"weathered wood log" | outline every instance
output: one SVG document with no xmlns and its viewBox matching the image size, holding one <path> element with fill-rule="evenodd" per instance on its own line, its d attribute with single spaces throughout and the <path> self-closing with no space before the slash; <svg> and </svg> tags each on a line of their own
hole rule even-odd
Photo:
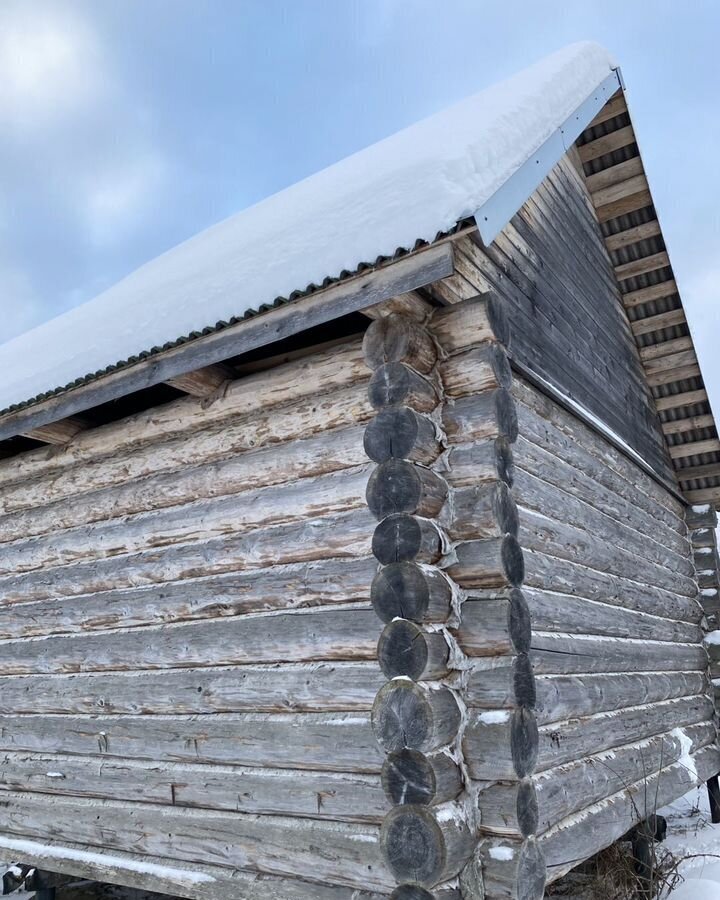
<svg viewBox="0 0 720 900">
<path fill-rule="evenodd" d="M 71 799 L 29 794 L 12 794 L 0 806 L 0 824 L 3 834 L 24 835 L 36 840 L 79 841 L 107 849 L 159 856 L 196 865 L 199 858 L 230 865 L 241 859 L 246 870 L 261 872 L 270 870 L 275 874 L 385 891 L 393 888 L 393 880 L 382 860 L 378 842 L 378 828 L 372 824 L 331 823 L 320 820 L 182 808 L 78 798 Z M 318 845 L 324 847 L 324 853 L 317 854 Z"/>
<path fill-rule="evenodd" d="M 698 586 L 701 590 L 709 588 L 718 588 L 720 585 L 717 570 L 709 570 L 707 571 L 701 570 L 697 572 L 697 578 Z"/>
<path fill-rule="evenodd" d="M 466 397 L 448 403 L 443 407 L 442 416 L 443 427 L 450 443 L 458 443 L 503 437 L 511 443 L 516 440 L 518 433 L 517 416 L 512 398 L 508 391 L 500 389 Z"/>
<path fill-rule="evenodd" d="M 471 656 L 500 656 L 515 653 L 526 653 L 530 650 L 531 636 L 531 618 L 523 592 L 519 589 L 514 588 L 499 594 L 490 591 L 487 599 L 478 600 L 470 599 L 465 601 L 462 606 L 462 619 L 460 625 L 450 631 L 464 652 Z"/>
<path fill-rule="evenodd" d="M 521 653 L 514 656 L 508 656 L 476 658 L 469 674 L 465 696 L 472 707 L 501 711 L 518 707 L 534 708 L 536 704 L 536 685 L 531 663 L 527 653 Z M 502 712 L 498 712 L 497 716 L 502 717 Z M 493 714 L 488 714 L 491 719 Z"/>
<path fill-rule="evenodd" d="M 523 589 L 534 627 L 537 631 L 589 634 L 611 637 L 626 637 L 630 635 L 641 640 L 657 640 L 690 643 L 699 643 L 702 639 L 702 629 L 695 623 L 685 622 L 624 608 L 618 605 L 615 597 L 610 597 L 608 603 L 571 596 L 563 593 L 540 591 L 526 585 Z M 482 628 L 482 622 L 478 619 L 478 626 Z"/>
<path fill-rule="evenodd" d="M 617 547 L 623 554 L 630 553 L 658 566 L 690 577 L 693 573 L 692 562 L 689 558 L 687 545 L 683 544 L 682 552 L 667 548 L 631 525 L 609 518 L 605 513 L 584 501 L 577 499 L 558 487 L 524 471 L 520 456 L 515 482 L 514 493 L 520 505 L 542 515 L 552 518 L 589 534 L 596 540 L 602 540 L 613 552 Z"/>
<path fill-rule="evenodd" d="M 691 543 L 693 548 L 711 548 L 715 549 L 717 547 L 715 531 L 712 529 L 702 528 L 690 532 Z"/>
<path fill-rule="evenodd" d="M 326 558 L 349 558 L 369 555 L 373 522 L 370 512 L 363 506 L 356 510 L 320 519 L 311 519 L 236 536 L 225 536 L 197 544 L 189 543 L 117 557 L 56 567 L 49 576 L 49 570 L 0 577 L 0 597 L 6 603 L 54 598 L 110 590 L 151 583 L 161 584 L 171 581 L 315 560 Z"/>
<path fill-rule="evenodd" d="M 685 519 L 688 529 L 691 531 L 701 528 L 717 528 L 718 522 L 718 518 L 717 511 L 709 504 L 689 505 L 685 512 Z"/>
<path fill-rule="evenodd" d="M 475 348 L 444 360 L 437 366 L 445 397 L 456 398 L 500 388 L 509 389 L 512 382 L 512 372 L 504 349 L 497 344 L 494 343 Z"/>
<path fill-rule="evenodd" d="M 590 532 L 531 510 L 521 504 L 519 539 L 524 548 L 549 555 L 556 559 L 565 559 L 571 562 L 580 563 L 586 567 L 661 588 L 684 597 L 693 597 L 698 589 L 691 574 L 661 566 L 643 557 L 619 547 L 610 545 Z"/>
<path fill-rule="evenodd" d="M 427 330 L 415 320 L 402 314 L 393 314 L 373 320 L 366 331 L 363 340 L 363 352 L 367 366 L 374 370 L 387 363 L 403 363 L 422 373 L 429 373 L 435 364 L 437 354 L 434 342 Z"/>
<path fill-rule="evenodd" d="M 29 792 L 70 797 L 94 797 L 111 800 L 120 797 L 128 803 L 151 803 L 160 805 L 236 811 L 262 815 L 284 815 L 315 819 L 380 823 L 391 806 L 377 775 L 230 766 L 114 759 L 100 756 L 77 756 L 57 754 L 4 753 L 0 762 L 0 800 L 10 792 Z M 440 761 L 436 765 L 437 781 L 428 780 L 428 786 L 434 787 L 438 797 L 453 791 L 451 769 Z M 442 802 L 429 793 L 427 803 Z"/>
<path fill-rule="evenodd" d="M 206 398 L 210 396 L 216 392 L 228 381 L 235 377 L 234 371 L 228 366 L 221 364 L 215 364 L 183 373 L 169 379 L 166 383 L 178 390 L 196 397 Z"/>
<path fill-rule="evenodd" d="M 375 659 L 380 624 L 372 610 L 364 605 L 352 609 L 340 610 L 332 609 L 245 618 L 241 617 L 146 627 L 122 632 L 100 632 L 67 636 L 57 635 L 44 638 L 0 643 L 0 671 L 3 675 L 144 669 L 277 662 L 295 662 L 316 660 Z M 435 666 L 436 654 L 434 646 L 431 666 Z"/>
<path fill-rule="evenodd" d="M 508 345 L 510 334 L 507 317 L 501 300 L 495 294 L 487 293 L 463 301 L 457 305 L 440 308 L 435 311 L 430 323 L 430 328 L 445 352 L 450 353 L 487 341 L 495 341 Z"/>
<path fill-rule="evenodd" d="M 4 676 L 0 696 L 0 715 L 43 713 L 48 714 L 203 715 L 227 712 L 309 712 L 370 710 L 377 692 L 386 681 L 375 662 L 331 662 L 180 668 L 162 670 L 94 672 L 60 675 Z"/>
<path fill-rule="evenodd" d="M 546 881 L 548 876 L 546 863 L 541 845 L 531 837 L 520 843 L 489 839 L 480 842 L 477 852 L 481 857 L 484 886 L 488 897 L 511 900 L 542 900 L 545 894 Z"/>
<path fill-rule="evenodd" d="M 509 443 L 504 437 L 495 439 L 483 440 L 467 445 L 454 446 L 448 451 L 447 464 L 440 469 L 450 485 L 457 488 L 500 480 L 512 487 L 514 479 L 514 468 L 513 455 Z"/>
<path fill-rule="evenodd" d="M 649 586 L 638 582 L 629 577 L 621 577 L 577 563 L 551 556 L 541 552 L 533 552 L 526 555 L 525 589 L 531 588 L 563 594 L 624 607 L 650 614 L 663 616 L 669 619 L 699 623 L 704 613 L 696 597 L 684 597 L 665 589 Z"/>
<path fill-rule="evenodd" d="M 507 534 L 517 536 L 518 528 L 518 514 L 516 506 L 507 484 L 500 481 L 489 484 L 483 484 L 454 490 L 450 496 L 450 501 L 440 513 L 438 520 L 452 540 L 474 540 L 480 538 L 495 538 Z"/>
<path fill-rule="evenodd" d="M 453 816 L 448 817 L 434 814 L 426 806 L 407 805 L 394 808 L 385 818 L 380 833 L 380 845 L 388 867 L 399 881 L 412 881 L 422 886 L 431 887 L 458 874 L 471 855 L 474 843 L 472 836 L 465 822 Z"/>
<path fill-rule="evenodd" d="M 73 716 L 13 715 L 0 717 L 0 750 L 43 753 L 61 753 L 150 760 L 157 763 L 180 762 L 257 766 L 342 772 L 379 773 L 384 759 L 371 727 L 369 714 L 356 711 L 349 713 L 216 714 L 211 716 Z"/>
<path fill-rule="evenodd" d="M 397 887 L 390 896 L 390 900 L 461 900 L 460 892 L 455 888 L 442 888 L 434 890 L 432 893 L 416 884 L 404 884 Z"/>
<path fill-rule="evenodd" d="M 653 814 L 658 809 L 686 793 L 720 768 L 720 749 L 712 745 L 702 749 L 692 757 L 692 764 L 678 763 L 642 778 L 615 794 L 589 807 L 574 821 L 561 821 L 545 834 L 540 842 L 547 861 L 549 880 L 555 880 L 574 867 L 576 860 L 586 858 L 596 852 L 598 847 L 608 846 L 626 834 L 635 824 Z"/>
<path fill-rule="evenodd" d="M 438 403 L 437 392 L 431 383 L 421 375 L 402 363 L 388 363 L 377 369 L 370 380 L 368 391 L 369 402 L 374 409 L 379 410 L 396 406 L 406 406 L 421 412 L 431 412 Z"/>
<path fill-rule="evenodd" d="M 371 460 L 380 463 L 390 459 L 403 459 L 428 465 L 439 456 L 440 448 L 435 424 L 428 418 L 417 413 L 408 407 L 401 406 L 381 410 L 365 429 L 364 438 L 364 448 L 367 455 Z"/>
<path fill-rule="evenodd" d="M 451 609 L 452 587 L 446 576 L 438 570 L 406 562 L 389 565 L 379 571 L 372 582 L 371 591 L 371 600 L 377 616 L 384 622 L 390 622 L 397 617 L 409 619 L 418 622 L 445 622 Z"/>
<path fill-rule="evenodd" d="M 2 605 L 0 620 L 0 639 L 7 639 L 57 633 L 73 633 L 231 616 L 274 610 L 295 609 L 365 600 L 367 596 L 367 585 L 377 573 L 377 562 L 369 556 L 365 558 L 329 560 L 276 566 L 266 569 L 209 576 L 162 584 L 103 591 L 96 594 L 81 595 L 78 599 L 64 598 Z"/>
<path fill-rule="evenodd" d="M 457 735 L 460 722 L 460 711 L 453 693 L 445 687 L 429 689 L 408 679 L 397 678 L 384 686 L 378 694 L 372 709 L 372 727 L 378 742 L 388 752 L 408 749 L 431 752 L 451 743 Z"/>
<path fill-rule="evenodd" d="M 380 667 L 389 680 L 403 675 L 415 681 L 440 678 L 447 674 L 448 670 L 449 647 L 442 633 L 425 631 L 417 624 L 406 619 L 396 619 L 385 626 L 377 644 L 377 656 Z"/>
<path fill-rule="evenodd" d="M 11 858 L 28 861 L 32 866 L 43 865 L 73 876 L 122 886 L 131 883 L 137 888 L 174 897 L 184 897 L 190 900 L 226 900 L 229 896 L 239 900 L 382 900 L 382 896 L 373 891 L 358 891 L 354 888 L 263 874 L 261 878 L 255 873 L 205 862 L 200 873 L 197 866 L 168 860 L 166 855 L 159 857 L 143 853 L 141 865 L 137 853 L 114 850 L 112 854 L 102 855 L 91 845 L 56 840 L 48 841 L 25 839 L 0 834 L 0 849 Z M 121 894 L 116 897 L 111 894 L 100 900 L 154 900 L 143 896 L 126 898 Z M 460 900 L 457 896 L 448 895 L 447 900 Z M 445 900 L 444 894 L 438 893 L 437 898 Z"/>
<path fill-rule="evenodd" d="M 456 762 L 449 756 L 443 753 L 427 756 L 417 751 L 407 749 L 389 754 L 383 766 L 381 775 L 383 788 L 389 801 L 394 805 L 405 804 L 435 805 L 456 799 L 463 787 L 462 775 Z"/>
<path fill-rule="evenodd" d="M 494 783 L 480 792 L 478 802 L 482 815 L 482 831 L 519 837 L 527 835 L 527 813 L 534 808 L 535 833 L 542 834 L 556 824 L 632 784 L 644 773 L 648 775 L 674 764 L 683 756 L 683 739 L 676 730 L 636 743 L 619 747 L 610 753 L 598 753 L 540 773 L 525 781 Z M 706 722 L 684 729 L 686 739 L 692 743 L 688 750 L 695 753 L 715 740 L 712 722 Z M 643 761 L 639 771 L 638 760 Z"/>
<path fill-rule="evenodd" d="M 509 534 L 499 538 L 467 541 L 459 544 L 455 547 L 446 570 L 452 579 L 465 588 L 489 588 L 521 585 L 525 570 L 522 550 L 516 539 Z"/>
<path fill-rule="evenodd" d="M 123 519 L 73 529 L 28 540 L 22 540 L 3 545 L 0 575 L 13 574 L 75 562 L 129 553 L 151 547 L 155 548 L 193 541 L 210 540 L 221 535 L 237 536 L 250 530 L 268 528 L 278 524 L 327 515 L 363 506 L 369 468 L 369 464 L 361 467 L 316 478 L 272 486 L 220 499 L 206 500 Z"/>
<path fill-rule="evenodd" d="M 379 465 L 372 473 L 367 483 L 366 500 L 370 510 L 379 520 L 394 513 L 405 513 L 428 517 L 437 516 L 447 497 L 447 484 L 443 479 L 431 470 L 402 460 L 391 459 Z"/>
<path fill-rule="evenodd" d="M 442 532 L 432 520 L 400 513 L 388 516 L 377 525 L 372 538 L 372 548 L 374 556 L 383 564 L 406 562 L 414 562 L 430 564 L 436 563 L 442 555 L 444 542 Z"/>
</svg>

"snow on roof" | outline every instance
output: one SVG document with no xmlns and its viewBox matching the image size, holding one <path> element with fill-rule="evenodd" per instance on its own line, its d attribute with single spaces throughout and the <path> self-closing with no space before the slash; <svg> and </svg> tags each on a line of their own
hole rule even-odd
<svg viewBox="0 0 720 900">
<path fill-rule="evenodd" d="M 176 339 L 243 315 L 258 307 L 356 269 L 362 263 L 412 247 L 420 240 L 429 242 L 484 206 L 611 74 L 616 65 L 603 47 L 585 42 L 569 46 L 514 76 L 375 144 L 229 218 L 154 259 L 94 299 L 0 346 L 0 410 L 17 405 Z"/>
</svg>

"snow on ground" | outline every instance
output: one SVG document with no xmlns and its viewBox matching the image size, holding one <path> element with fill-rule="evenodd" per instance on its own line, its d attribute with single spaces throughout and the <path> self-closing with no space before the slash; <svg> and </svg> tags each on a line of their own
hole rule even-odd
<svg viewBox="0 0 720 900">
<path fill-rule="evenodd" d="M 708 804 L 707 791 L 704 786 L 692 791 L 659 812 L 668 819 L 668 836 L 662 847 L 680 860 L 679 873 L 684 880 L 670 893 L 668 900 L 720 900 L 720 825 L 711 825 Z"/>
</svg>

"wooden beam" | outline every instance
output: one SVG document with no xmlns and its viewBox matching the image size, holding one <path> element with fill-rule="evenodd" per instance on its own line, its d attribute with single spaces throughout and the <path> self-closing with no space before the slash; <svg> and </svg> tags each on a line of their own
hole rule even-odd
<svg viewBox="0 0 720 900">
<path fill-rule="evenodd" d="M 234 378 L 234 374 L 230 368 L 224 365 L 216 364 L 185 373 L 168 380 L 167 384 L 192 396 L 199 397 L 206 397 L 214 393 L 225 383 Z"/>
<path fill-rule="evenodd" d="M 698 455 L 705 453 L 720 452 L 720 440 L 716 438 L 701 441 L 691 442 L 670 447 L 669 450 L 670 456 L 674 459 L 685 458 L 683 457 Z"/>
<path fill-rule="evenodd" d="M 618 280 L 623 280 L 663 268 L 670 266 L 669 256 L 665 250 L 615 267 L 615 272 Z"/>
<path fill-rule="evenodd" d="M 627 111 L 627 107 L 624 96 L 622 92 L 618 92 L 605 104 L 593 120 L 589 127 L 593 127 L 618 116 Z"/>
<path fill-rule="evenodd" d="M 655 387 L 701 376 L 699 365 L 696 363 L 662 371 L 646 372 L 647 383 L 652 387 Z"/>
<path fill-rule="evenodd" d="M 6 414 L 0 420 L 0 441 L 35 429 L 136 391 L 167 381 L 185 373 L 272 343 L 299 332 L 350 313 L 360 311 L 383 301 L 447 277 L 454 271 L 453 248 L 449 239 L 364 273 L 232 326 L 151 357 L 22 410 Z"/>
<path fill-rule="evenodd" d="M 709 413 L 704 415 L 694 416 L 669 422 L 662 423 L 662 429 L 665 434 L 676 434 L 691 431 L 702 428 L 708 428 L 714 426 L 714 417 Z"/>
<path fill-rule="evenodd" d="M 412 291 L 397 296 L 381 303 L 363 310 L 364 315 L 372 319 L 383 317 L 396 313 L 406 315 L 418 321 L 424 321 L 432 312 L 435 307 L 421 296 L 417 291 Z"/>
<path fill-rule="evenodd" d="M 592 192 L 593 202 L 597 209 L 636 194 L 649 191 L 647 180 L 644 174 L 640 174 L 614 183 L 601 189 Z M 612 167 L 604 171 L 612 171 L 617 167 Z"/>
<path fill-rule="evenodd" d="M 636 336 L 650 333 L 661 330 L 665 328 L 687 323 L 684 309 L 681 308 L 656 315 L 635 320 L 630 323 L 632 331 Z"/>
<path fill-rule="evenodd" d="M 582 145 L 578 149 L 581 158 L 584 163 L 605 155 L 613 151 L 635 143 L 635 135 L 632 126 L 627 126 Z"/>
<path fill-rule="evenodd" d="M 641 305 L 661 299 L 672 296 L 678 293 L 677 285 L 674 279 L 670 279 L 662 283 L 623 294 L 623 303 L 626 308 L 634 308 Z"/>
<path fill-rule="evenodd" d="M 647 207 L 652 204 L 652 196 L 649 189 L 642 189 L 636 192 L 631 193 L 616 201 L 596 208 L 596 214 L 599 222 L 604 223 L 616 218 Z"/>
<path fill-rule="evenodd" d="M 681 393 L 662 398 L 656 398 L 655 404 L 658 411 L 668 410 L 704 402 L 708 401 L 708 396 L 705 389 L 698 390 Z"/>
<path fill-rule="evenodd" d="M 692 338 L 686 336 L 658 343 L 640 348 L 640 356 L 643 361 L 654 360 L 680 352 L 680 351 L 693 350 Z"/>
<path fill-rule="evenodd" d="M 706 488 L 684 492 L 684 496 L 689 502 L 696 503 L 709 503 L 716 506 L 720 506 L 720 487 Z"/>
<path fill-rule="evenodd" d="M 21 433 L 23 437 L 55 445 L 63 445 L 68 443 L 80 432 L 87 428 L 86 422 L 79 417 L 68 417 Z"/>
<path fill-rule="evenodd" d="M 608 251 L 615 251 L 653 237 L 661 235 L 660 223 L 656 219 L 649 222 L 636 226 L 630 228 L 604 238 Z"/>
<path fill-rule="evenodd" d="M 626 161 L 607 168 L 599 172 L 589 176 L 585 179 L 587 187 L 591 194 L 595 194 L 620 183 L 626 181 L 634 176 L 643 175 L 644 171 L 641 157 L 637 156 Z"/>
<path fill-rule="evenodd" d="M 678 469 L 676 470 L 678 479 L 682 482 L 687 482 L 693 480 L 704 478 L 711 478 L 720 477 L 720 463 L 713 463 L 704 465 L 694 466 Z"/>
</svg>

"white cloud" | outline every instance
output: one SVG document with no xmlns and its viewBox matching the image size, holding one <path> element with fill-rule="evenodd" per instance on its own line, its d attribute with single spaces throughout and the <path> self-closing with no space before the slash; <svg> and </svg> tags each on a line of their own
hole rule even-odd
<svg viewBox="0 0 720 900">
<path fill-rule="evenodd" d="M 9 2 L 0 8 L 0 123 L 4 120 L 13 128 L 36 129 L 71 110 L 84 105 L 95 96 L 103 80 L 96 39 L 86 23 L 67 13 L 28 3 L 20 4 Z"/>
</svg>

